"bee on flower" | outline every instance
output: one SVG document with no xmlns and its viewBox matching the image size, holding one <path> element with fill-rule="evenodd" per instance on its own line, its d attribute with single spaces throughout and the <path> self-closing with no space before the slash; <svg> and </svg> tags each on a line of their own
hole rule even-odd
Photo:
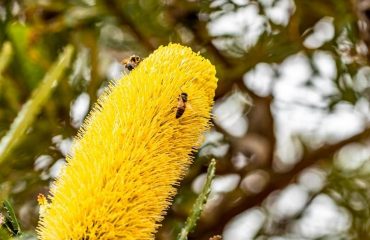
<svg viewBox="0 0 370 240">
<path fill-rule="evenodd" d="M 139 65 L 139 64 L 143 59 L 136 55 L 133 55 L 127 58 L 123 59 L 121 63 L 125 66 L 124 67 L 130 71 L 131 71 Z"/>
</svg>

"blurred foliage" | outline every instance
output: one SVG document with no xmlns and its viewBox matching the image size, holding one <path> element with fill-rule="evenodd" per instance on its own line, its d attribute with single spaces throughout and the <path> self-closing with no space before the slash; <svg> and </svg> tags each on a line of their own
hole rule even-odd
<svg viewBox="0 0 370 240">
<path fill-rule="evenodd" d="M 241 212 L 258 208 L 265 219 L 253 236 L 262 239 L 274 236 L 299 239 L 322 239 L 326 237 L 337 239 L 369 239 L 369 173 L 360 168 L 352 169 L 339 169 L 335 162 L 336 153 L 349 143 L 361 142 L 367 147 L 368 129 L 349 139 L 337 136 L 325 138 L 317 129 L 296 134 L 293 146 L 286 146 L 278 132 L 285 127 L 279 122 L 278 115 L 282 110 L 281 104 L 295 113 L 301 107 L 314 113 L 318 111 L 328 117 L 344 104 L 356 112 L 362 106 L 369 109 L 369 45 L 367 23 L 368 10 L 363 1 L 327 0 L 296 1 L 290 0 L 224 0 L 210 1 L 170 0 L 122 1 L 74 0 L 62 1 L 40 0 L 6 0 L 0 2 L 0 44 L 2 48 L 0 63 L 0 137 L 4 137 L 23 106 L 38 87 L 66 45 L 72 45 L 76 50 L 73 62 L 67 72 L 60 80 L 32 124 L 19 139 L 16 146 L 0 165 L 0 199 L 13 199 L 14 207 L 22 228 L 32 237 L 37 224 L 38 212 L 36 197 L 40 192 L 46 194 L 64 160 L 70 145 L 87 110 L 93 105 L 105 86 L 123 70 L 117 62 L 133 53 L 145 57 L 160 45 L 176 41 L 189 46 L 211 60 L 217 67 L 219 86 L 216 93 L 216 107 L 230 100 L 241 103 L 241 111 L 231 114 L 246 121 L 248 130 L 241 136 L 235 136 L 216 118 L 212 132 L 216 137 L 205 138 L 208 142 L 195 157 L 195 162 L 183 182 L 178 194 L 157 235 L 157 239 L 175 239 L 190 212 L 196 197 L 193 186 L 199 176 L 205 173 L 207 164 L 213 156 L 217 159 L 217 176 L 238 175 L 239 181 L 234 190 L 211 193 L 211 203 L 207 205 L 198 225 L 190 239 L 205 239 L 223 232 L 228 222 Z M 304 82 L 294 83 L 318 94 L 322 89 L 317 84 L 317 77 L 321 75 L 320 65 L 315 62 L 316 55 L 323 52 L 334 61 L 336 73 L 329 79 L 336 90 L 322 94 L 322 104 L 316 107 L 305 101 L 285 103 L 277 98 L 279 92 L 275 87 L 282 75 L 281 66 L 290 57 L 299 55 L 307 58 L 311 73 Z M 348 226 L 340 231 L 308 235 L 294 227 L 302 220 L 314 202 L 322 195 L 329 196 L 348 217 Z M 325 172 L 323 187 L 309 192 L 307 199 L 300 210 L 292 216 L 275 217 L 270 214 L 276 196 L 289 189 L 311 167 Z M 273 81 L 267 84 L 268 93 L 261 93 L 245 82 L 246 75 L 264 64 L 272 70 Z M 286 152 L 295 153 L 295 162 L 287 164 L 279 154 L 282 145 Z M 368 126 L 368 115 L 362 114 L 363 126 Z M 6 53 L 6 41 L 11 44 L 13 51 Z M 357 153 L 353 152 L 346 160 L 351 162 Z M 247 163 L 238 165 L 241 159 Z M 238 26 L 242 31 L 233 31 Z M 254 18 L 248 20 L 248 13 Z M 1 228 L 0 237 L 5 234 Z M 229 16 L 229 22 L 223 20 Z"/>
</svg>

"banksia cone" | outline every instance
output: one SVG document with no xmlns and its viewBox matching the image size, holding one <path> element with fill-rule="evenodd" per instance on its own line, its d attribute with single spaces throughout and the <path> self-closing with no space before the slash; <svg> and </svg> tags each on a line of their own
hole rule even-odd
<svg viewBox="0 0 370 240">
<path fill-rule="evenodd" d="M 132 72 L 110 87 L 100 98 L 83 125 L 74 143 L 72 152 L 62 173 L 52 188 L 50 200 L 40 220 L 38 231 L 40 239 L 47 240 L 71 239 L 76 240 L 87 239 L 91 240 L 120 239 L 132 239 L 139 240 L 154 239 L 154 234 L 176 191 L 175 187 L 184 175 L 191 161 L 190 153 L 194 147 L 199 147 L 201 134 L 209 127 L 210 113 L 217 81 L 214 67 L 210 62 L 186 47 L 176 44 L 171 44 L 165 47 L 161 47 L 138 65 Z M 176 115 L 179 97 L 182 92 L 188 93 L 187 106 L 183 115 L 177 119 Z"/>
</svg>

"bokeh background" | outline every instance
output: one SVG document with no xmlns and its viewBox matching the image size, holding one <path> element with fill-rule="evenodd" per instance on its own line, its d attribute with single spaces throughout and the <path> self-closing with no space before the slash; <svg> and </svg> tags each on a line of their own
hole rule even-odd
<svg viewBox="0 0 370 240">
<path fill-rule="evenodd" d="M 5 136 L 22 107 L 38 87 L 65 46 L 71 44 L 76 48 L 72 62 L 33 121 L 29 124 L 16 145 L 0 162 L 0 198 L 11 199 L 22 228 L 34 240 L 39 208 L 36 200 L 38 193 L 47 194 L 50 186 L 64 164 L 75 134 L 86 115 L 110 81 L 117 81 L 127 72 L 119 62 L 134 53 L 144 58 L 159 46 L 174 42 L 189 46 L 195 51 L 210 59 L 217 68 L 219 83 L 216 93 L 214 111 L 214 126 L 205 136 L 205 142 L 195 157 L 195 162 L 184 180 L 156 238 L 162 240 L 174 239 L 181 228 L 204 181 L 208 162 L 212 157 L 217 159 L 217 176 L 212 185 L 211 195 L 198 225 L 189 239 L 206 239 L 220 233 L 226 240 L 268 239 L 370 239 L 370 140 L 370 69 L 368 65 L 370 40 L 370 0 L 364 0 L 150 0 L 106 0 L 73 0 L 63 1 L 41 0 L 2 0 L 0 4 L 0 46 L 3 46 L 0 56 L 0 137 Z M 0 154 L 5 143 L 4 138 L 0 143 Z M 12 51 L 7 48 L 5 42 L 11 43 Z"/>
</svg>

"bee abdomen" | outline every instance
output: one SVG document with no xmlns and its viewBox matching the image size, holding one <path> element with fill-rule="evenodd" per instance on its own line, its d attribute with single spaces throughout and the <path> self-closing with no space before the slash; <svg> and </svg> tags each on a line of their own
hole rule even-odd
<svg viewBox="0 0 370 240">
<path fill-rule="evenodd" d="M 176 119 L 180 118 L 184 113 L 185 112 L 185 108 L 178 108 L 176 112 Z"/>
</svg>

